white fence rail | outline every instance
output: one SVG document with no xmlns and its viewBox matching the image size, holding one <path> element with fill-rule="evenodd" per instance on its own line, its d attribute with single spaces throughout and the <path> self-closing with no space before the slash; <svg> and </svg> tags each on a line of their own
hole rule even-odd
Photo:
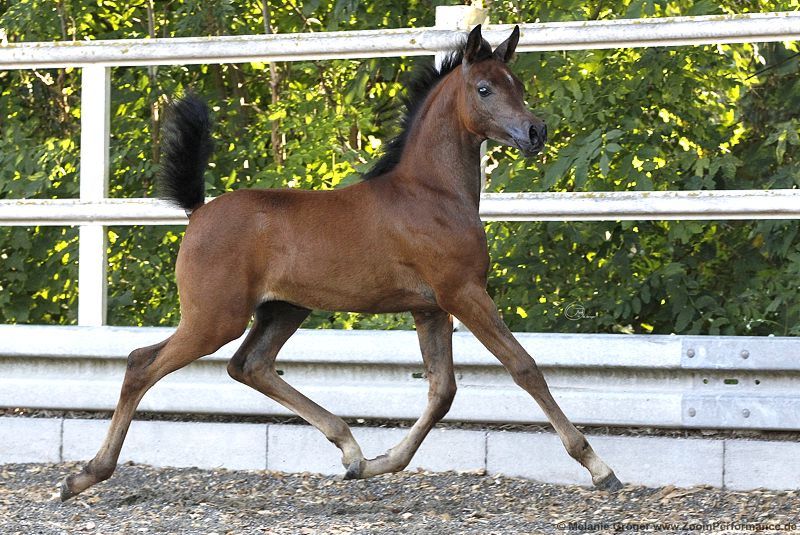
<svg viewBox="0 0 800 535">
<path fill-rule="evenodd" d="M 306 34 L 56 43 L 11 43 L 0 48 L 0 69 L 44 68 L 78 66 L 83 68 L 80 199 L 0 200 L 0 225 L 80 225 L 79 327 L 0 326 L 0 405 L 72 409 L 113 409 L 128 351 L 166 337 L 168 330 L 105 327 L 106 226 L 180 224 L 187 220 L 181 211 L 155 199 L 108 199 L 109 70 L 115 66 L 430 55 L 450 47 L 459 37 L 466 5 L 437 10 L 437 28 Z M 539 359 L 567 413 L 579 424 L 800 429 L 800 341 L 778 338 L 750 338 L 520 334 L 520 338 Z M 426 399 L 413 332 L 316 332 L 302 332 L 290 341 L 280 359 L 288 379 L 336 412 L 351 417 L 416 418 Z M 512 220 L 729 219 L 800 218 L 797 189 L 776 191 L 537 193 L 484 195 L 481 208 L 484 219 Z M 684 45 L 797 40 L 800 36 L 800 13 L 761 14 L 523 25 L 519 51 Z M 462 388 L 449 418 L 458 421 L 541 422 L 542 414 L 468 334 L 456 333 L 456 353 Z M 227 348 L 169 377 L 144 399 L 143 410 L 285 414 L 284 409 L 224 378 L 224 360 L 233 349 Z M 507 36 L 508 27 L 488 27 L 484 35 L 495 44 Z"/>
<path fill-rule="evenodd" d="M 775 190 L 674 191 L 634 192 L 570 192 L 488 193 L 482 195 L 480 213 L 483 220 L 529 221 L 675 220 L 788 219 L 800 218 L 800 190 L 780 189 Z M 92 200 L 70 199 L 46 200 L 0 200 L 0 225 L 12 226 L 117 225 L 183 225 L 188 221 L 184 211 L 160 199 L 133 198 Z"/>
<path fill-rule="evenodd" d="M 112 66 L 233 63 L 255 61 L 291 61 L 428 55 L 453 47 L 461 37 L 453 28 L 435 27 L 336 32 L 130 40 L 106 40 L 52 43 L 12 43 L 0 49 L 0 69 L 37 68 L 96 65 Z M 520 24 L 521 33 L 518 51 L 619 48 L 624 47 L 675 46 L 727 43 L 787 41 L 800 38 L 800 12 L 776 12 L 722 16 L 680 17 L 530 24 Z M 495 46 L 506 38 L 511 26 L 495 25 L 482 33 Z"/>
</svg>

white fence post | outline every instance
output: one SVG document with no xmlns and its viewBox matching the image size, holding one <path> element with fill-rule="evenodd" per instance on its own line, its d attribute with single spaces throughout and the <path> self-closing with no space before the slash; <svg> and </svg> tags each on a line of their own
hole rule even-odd
<svg viewBox="0 0 800 535">
<path fill-rule="evenodd" d="M 489 23 L 488 10 L 479 7 L 468 5 L 455 5 L 453 6 L 437 6 L 435 10 L 435 28 L 442 30 L 471 30 L 475 25 L 480 24 L 485 25 Z M 444 57 L 445 52 L 437 52 L 435 63 L 436 67 L 439 68 Z"/>
<path fill-rule="evenodd" d="M 80 200 L 85 201 L 95 201 L 104 199 L 108 193 L 109 157 L 110 76 L 110 67 L 95 65 L 86 65 L 82 71 L 81 115 L 80 188 Z M 107 284 L 106 277 L 106 229 L 102 224 L 88 223 L 80 226 L 79 243 L 79 266 L 78 285 L 79 289 L 78 312 L 78 324 L 84 326 L 99 326 L 105 324 Z"/>
</svg>

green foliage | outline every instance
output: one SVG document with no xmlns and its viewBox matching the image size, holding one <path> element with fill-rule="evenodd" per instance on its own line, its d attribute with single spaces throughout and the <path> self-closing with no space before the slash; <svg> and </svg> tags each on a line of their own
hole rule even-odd
<svg viewBox="0 0 800 535">
<path fill-rule="evenodd" d="M 514 68 L 525 83 L 533 107 L 547 121 L 551 136 L 545 155 L 527 161 L 510 148 L 489 148 L 489 191 L 596 191 L 788 188 L 800 186 L 800 81 L 797 42 L 664 48 L 521 53 Z M 492 257 L 489 289 L 512 329 L 537 331 L 796 335 L 800 329 L 800 245 L 796 221 L 493 223 L 487 225 Z M 153 177 L 157 165 L 159 120 L 166 98 L 191 88 L 209 100 L 215 114 L 217 146 L 207 178 L 209 195 L 246 187 L 333 188 L 356 180 L 396 128 L 393 120 L 401 80 L 420 58 L 385 58 L 368 60 L 229 65 L 115 68 L 112 73 L 111 197 L 153 196 Z M 0 72 L 0 108 L 8 111 L 0 126 L 0 198 L 69 198 L 78 194 L 80 77 L 77 69 Z M 265 33 L 265 19 L 261 3 L 230 0 L 155 2 L 0 0 L 0 26 L 11 41 L 107 39 Z M 76 314 L 77 230 L 0 228 L 0 322 L 74 323 Z M 116 227 L 109 229 L 109 320 L 110 324 L 173 325 L 179 320 L 173 266 L 183 228 Z M 498 2 L 491 5 L 492 22 L 553 21 L 798 10 L 800 1 L 627 0 L 610 6 L 572 1 Z M 269 30 L 283 33 L 433 25 L 434 2 L 300 0 L 267 5 Z M 373 328 L 410 327 L 409 315 L 369 316 L 317 312 L 306 325 L 316 327 Z M 582 305 L 582 318 L 565 312 Z"/>
<path fill-rule="evenodd" d="M 765 44 L 533 53 L 522 56 L 517 66 L 527 73 L 528 90 L 554 132 L 544 159 L 526 162 L 499 148 L 492 153 L 490 187 L 496 191 L 599 191 L 792 188 L 800 186 L 798 134 L 800 126 L 800 80 L 794 42 Z M 568 332 L 642 332 L 702 334 L 800 334 L 800 286 L 795 282 L 798 222 L 792 221 L 653 222 L 490 224 L 494 264 L 489 288 L 512 328 L 522 330 L 554 330 Z M 624 16 L 644 16 L 797 9 L 797 2 L 733 4 L 662 2 L 632 2 Z M 572 304 L 584 307 L 585 317 L 571 320 L 565 312 Z M 585 16 L 612 17 L 601 10 Z M 559 3 L 550 14 L 558 18 Z M 538 8 L 521 19 L 543 12 Z"/>
</svg>

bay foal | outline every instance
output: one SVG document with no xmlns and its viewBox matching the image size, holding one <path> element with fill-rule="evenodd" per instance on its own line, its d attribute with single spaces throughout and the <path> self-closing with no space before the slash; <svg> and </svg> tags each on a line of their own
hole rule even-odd
<svg viewBox="0 0 800 535">
<path fill-rule="evenodd" d="M 78 473 L 64 480 L 60 497 L 65 500 L 112 475 L 129 425 L 141 397 L 161 378 L 242 335 L 254 314 L 254 325 L 228 366 L 229 375 L 284 405 L 318 429 L 341 450 L 346 478 L 363 478 L 404 469 L 429 431 L 448 412 L 456 391 L 452 354 L 452 315 L 463 322 L 542 408 L 571 456 L 588 469 L 595 485 L 616 490 L 621 483 L 559 408 L 535 362 L 506 327 L 486 289 L 489 260 L 486 238 L 479 214 L 481 141 L 491 139 L 517 148 L 529 156 L 543 149 L 547 127 L 524 107 L 522 84 L 507 67 L 519 39 L 519 29 L 493 51 L 476 26 L 462 50 L 453 53 L 438 71 L 429 69 L 413 84 L 402 134 L 388 144 L 386 153 L 360 183 L 334 191 L 238 190 L 204 204 L 203 176 L 211 150 L 208 110 L 204 103 L 190 96 L 174 104 L 163 129 L 162 193 L 188 211 L 191 217 L 177 259 L 176 273 L 182 317 L 174 335 L 155 345 L 134 350 L 130 355 L 118 405 L 105 440 L 96 456 Z M 380 313 L 406 311 L 413 313 L 429 385 L 428 406 L 404 439 L 384 455 L 366 460 L 346 423 L 293 388 L 276 373 L 275 360 L 280 349 L 313 309 Z"/>
</svg>

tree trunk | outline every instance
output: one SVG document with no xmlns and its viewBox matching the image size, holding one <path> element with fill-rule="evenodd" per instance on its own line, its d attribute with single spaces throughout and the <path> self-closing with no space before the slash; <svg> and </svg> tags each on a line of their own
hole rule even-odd
<svg viewBox="0 0 800 535">
<path fill-rule="evenodd" d="M 274 119 L 271 124 L 271 142 L 273 158 L 276 164 L 280 168 L 283 164 L 282 141 L 279 129 L 280 126 L 279 119 Z M 279 102 L 280 76 L 276 62 L 269 61 L 271 102 L 274 105 Z M 270 21 L 269 4 L 268 0 L 263 0 L 262 5 L 264 28 L 266 34 L 272 34 L 273 32 Z"/>
<path fill-rule="evenodd" d="M 160 121 L 157 88 L 157 66 L 148 66 L 147 70 L 149 83 L 150 95 L 149 95 L 151 114 L 151 160 L 154 164 L 158 164 L 160 155 L 160 143 L 159 139 L 160 131 Z M 154 11 L 154 0 L 148 0 L 146 6 L 147 12 L 148 34 L 150 38 L 156 38 L 156 33 Z"/>
</svg>

